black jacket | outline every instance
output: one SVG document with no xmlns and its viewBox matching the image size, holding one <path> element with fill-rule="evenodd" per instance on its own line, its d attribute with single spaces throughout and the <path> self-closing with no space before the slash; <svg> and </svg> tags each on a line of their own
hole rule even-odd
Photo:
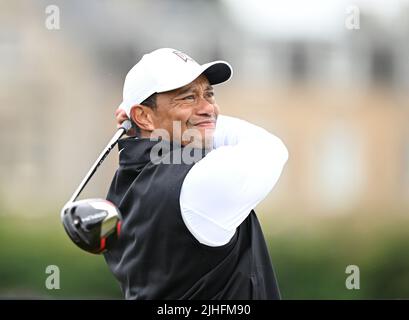
<svg viewBox="0 0 409 320">
<path fill-rule="evenodd" d="M 108 193 L 107 199 L 117 205 L 123 216 L 121 235 L 114 247 L 104 255 L 109 267 L 120 283 L 126 299 L 280 299 L 279 292 L 262 231 L 254 211 L 242 223 L 229 243 L 220 247 L 209 247 L 198 242 L 186 227 L 182 219 L 179 201 L 181 187 L 185 177 L 194 164 L 153 164 L 150 160 L 150 151 L 156 143 L 147 139 L 138 139 L 129 138 L 119 141 L 119 149 L 123 149 L 120 154 L 120 166 L 115 175 Z M 173 146 L 168 154 L 180 152 L 182 148 Z"/>
</svg>

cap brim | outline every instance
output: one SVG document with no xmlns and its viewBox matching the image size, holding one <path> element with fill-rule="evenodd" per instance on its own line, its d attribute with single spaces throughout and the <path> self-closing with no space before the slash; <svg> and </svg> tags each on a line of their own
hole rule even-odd
<svg viewBox="0 0 409 320">
<path fill-rule="evenodd" d="M 202 74 L 206 76 L 210 84 L 214 85 L 222 83 L 230 79 L 232 75 L 232 68 L 227 62 L 223 61 L 215 61 L 201 65 L 195 73 L 191 74 L 187 77 L 185 77 L 176 82 L 173 82 L 170 84 L 165 85 L 156 91 L 158 93 L 166 92 L 180 88 L 190 83 L 196 79 Z"/>
<path fill-rule="evenodd" d="M 203 73 L 207 78 L 208 79 L 210 84 L 213 85 L 219 84 L 227 81 L 231 78 L 232 74 L 232 69 L 230 65 L 226 62 L 224 61 L 216 61 L 202 65 L 203 69 L 202 75 Z"/>
</svg>

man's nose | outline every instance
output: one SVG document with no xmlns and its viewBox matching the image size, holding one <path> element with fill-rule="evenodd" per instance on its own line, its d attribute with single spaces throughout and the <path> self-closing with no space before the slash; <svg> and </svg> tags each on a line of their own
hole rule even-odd
<svg viewBox="0 0 409 320">
<path fill-rule="evenodd" d="M 215 112 L 215 109 L 214 104 L 210 103 L 206 98 L 202 97 L 201 96 L 197 109 L 197 113 L 201 115 L 207 115 L 214 116 Z"/>
</svg>

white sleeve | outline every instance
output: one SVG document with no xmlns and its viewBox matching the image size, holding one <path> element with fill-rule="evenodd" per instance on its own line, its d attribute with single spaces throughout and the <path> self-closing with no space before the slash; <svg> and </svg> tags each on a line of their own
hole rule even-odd
<svg viewBox="0 0 409 320">
<path fill-rule="evenodd" d="M 280 139 L 261 128 L 239 119 L 219 115 L 214 136 L 214 149 L 192 167 L 186 176 L 181 189 L 180 204 L 183 219 L 188 229 L 200 243 L 210 246 L 220 246 L 228 243 L 235 233 L 237 227 L 241 224 L 256 205 L 264 199 L 276 183 L 288 158 L 288 151 Z"/>
</svg>

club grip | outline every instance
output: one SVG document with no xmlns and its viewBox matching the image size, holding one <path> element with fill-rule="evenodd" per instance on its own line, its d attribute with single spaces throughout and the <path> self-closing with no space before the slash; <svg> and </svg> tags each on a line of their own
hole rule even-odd
<svg viewBox="0 0 409 320">
<path fill-rule="evenodd" d="M 126 120 L 124 121 L 123 121 L 119 129 L 121 129 L 121 128 L 125 130 L 125 132 L 128 132 L 132 127 L 131 121 L 130 120 Z"/>
</svg>

